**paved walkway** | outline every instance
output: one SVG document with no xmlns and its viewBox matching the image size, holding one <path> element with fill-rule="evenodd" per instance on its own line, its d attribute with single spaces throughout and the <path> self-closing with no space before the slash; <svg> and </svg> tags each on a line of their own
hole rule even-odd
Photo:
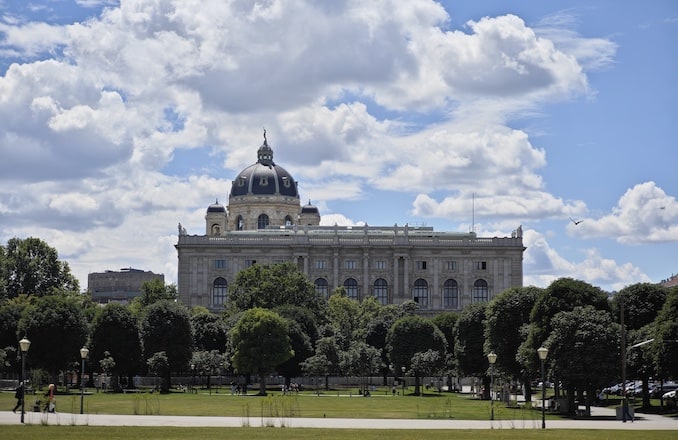
<svg viewBox="0 0 678 440">
<path fill-rule="evenodd" d="M 24 415 L 26 424 L 107 426 L 163 426 L 186 427 L 261 427 L 322 428 L 389 429 L 541 429 L 541 420 L 497 420 L 493 421 L 463 420 L 393 419 L 306 418 L 214 417 L 186 416 L 160 416 L 84 414 L 58 413 L 51 414 L 28 412 Z M 611 419 L 614 415 L 614 409 L 592 407 L 592 418 L 572 420 L 546 420 L 546 429 L 643 430 L 678 430 L 678 420 L 663 416 L 639 414 L 633 422 L 623 422 Z M 9 411 L 0 411 L 0 425 L 20 424 L 20 414 Z"/>
</svg>

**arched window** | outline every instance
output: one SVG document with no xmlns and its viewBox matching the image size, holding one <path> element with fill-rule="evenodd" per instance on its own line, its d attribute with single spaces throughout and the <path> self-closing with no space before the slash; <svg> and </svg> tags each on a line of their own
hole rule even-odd
<svg viewBox="0 0 678 440">
<path fill-rule="evenodd" d="M 458 308 L 458 297 L 459 299 L 458 283 L 453 279 L 449 279 L 444 282 L 443 289 L 443 306 L 446 308 Z"/>
<path fill-rule="evenodd" d="M 315 290 L 317 294 L 325 298 L 327 298 L 328 294 L 328 283 L 326 279 L 324 278 L 317 278 L 314 283 L 315 287 Z"/>
<path fill-rule="evenodd" d="M 287 226 L 292 226 L 293 224 L 292 218 L 289 215 L 285 217 L 284 221 L 284 225 Z"/>
<path fill-rule="evenodd" d="M 269 218 L 266 214 L 262 214 L 258 216 L 258 221 L 257 225 L 258 229 L 265 229 L 268 227 L 269 223 Z"/>
<path fill-rule="evenodd" d="M 483 279 L 479 279 L 474 282 L 473 291 L 473 303 L 480 302 L 487 302 L 489 298 L 488 290 L 488 286 L 487 282 Z"/>
<path fill-rule="evenodd" d="M 413 299 L 418 304 L 423 307 L 428 305 L 428 284 L 426 280 L 420 278 L 416 280 L 414 284 Z"/>
<path fill-rule="evenodd" d="M 243 230 L 244 227 L 243 218 L 241 215 L 237 215 L 239 216 L 236 219 L 236 230 Z"/>
<path fill-rule="evenodd" d="M 213 284 L 212 297 L 212 304 L 215 306 L 219 306 L 224 304 L 227 294 L 227 280 L 221 277 L 219 277 L 214 280 Z"/>
<path fill-rule="evenodd" d="M 384 305 L 388 304 L 388 286 L 386 280 L 380 278 L 375 281 L 373 287 L 373 295 L 376 297 L 380 304 Z"/>
<path fill-rule="evenodd" d="M 344 285 L 343 285 L 346 291 L 347 295 L 347 297 L 353 299 L 357 300 L 358 298 L 358 285 L 357 281 L 353 278 L 349 278 L 344 281 Z"/>
</svg>

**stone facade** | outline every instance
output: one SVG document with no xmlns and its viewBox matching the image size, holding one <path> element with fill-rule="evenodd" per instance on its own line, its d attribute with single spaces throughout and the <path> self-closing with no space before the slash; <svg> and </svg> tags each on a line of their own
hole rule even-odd
<svg viewBox="0 0 678 440">
<path fill-rule="evenodd" d="M 390 227 L 358 226 L 349 227 L 319 226 L 320 216 L 317 208 L 310 203 L 301 207 L 295 183 L 287 171 L 272 162 L 272 151 L 265 140 L 259 151 L 259 162 L 245 169 L 233 182 L 228 208 L 216 203 L 207 208 L 205 235 L 188 235 L 180 225 L 177 245 L 178 259 L 178 288 L 180 300 L 189 306 L 201 305 L 213 310 L 220 310 L 227 295 L 228 287 L 239 271 L 253 264 L 272 264 L 290 261 L 307 275 L 319 294 L 329 296 L 336 287 L 343 286 L 350 297 L 360 300 L 368 296 L 375 296 L 383 304 L 398 304 L 410 299 L 418 302 L 422 314 L 431 315 L 450 310 L 460 310 L 471 302 L 488 301 L 505 289 L 522 286 L 523 245 L 521 227 L 514 231 L 510 237 L 481 238 L 474 233 L 439 232 L 429 227 L 394 226 Z M 274 180 L 283 193 L 269 188 Z"/>
<path fill-rule="evenodd" d="M 158 278 L 164 285 L 164 275 L 132 268 L 124 268 L 119 271 L 113 271 L 109 270 L 99 273 L 92 273 L 88 274 L 88 286 L 87 290 L 91 294 L 93 301 L 103 304 L 111 302 L 129 303 L 134 298 L 141 294 L 141 287 L 144 282 L 151 281 Z"/>
</svg>

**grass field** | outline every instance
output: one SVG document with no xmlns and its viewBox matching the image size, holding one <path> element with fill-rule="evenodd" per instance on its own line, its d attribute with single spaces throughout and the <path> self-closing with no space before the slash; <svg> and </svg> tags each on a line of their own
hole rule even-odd
<svg viewBox="0 0 678 440">
<path fill-rule="evenodd" d="M 490 415 L 490 402 L 473 399 L 466 395 L 451 393 L 426 393 L 422 396 L 394 396 L 379 390 L 372 393 L 372 397 L 360 397 L 352 390 L 331 391 L 317 396 L 310 391 L 284 396 L 278 391 L 263 397 L 252 394 L 247 396 L 236 396 L 222 392 L 209 394 L 205 389 L 196 394 L 174 392 L 169 394 L 147 393 L 96 393 L 84 395 L 84 413 L 91 414 L 172 415 L 276 417 L 378 418 L 484 420 L 488 420 Z M 506 420 L 539 420 L 542 414 L 535 409 L 510 408 L 499 402 L 494 402 L 495 418 Z M 74 393 L 57 395 L 57 411 L 61 413 L 77 413 L 80 409 L 80 395 Z M 11 409 L 14 405 L 13 393 L 0 393 L 0 408 Z M 27 396 L 26 403 L 27 411 L 31 411 L 35 399 L 40 398 L 38 393 L 37 397 Z M 558 418 L 554 414 L 548 418 Z"/>
</svg>

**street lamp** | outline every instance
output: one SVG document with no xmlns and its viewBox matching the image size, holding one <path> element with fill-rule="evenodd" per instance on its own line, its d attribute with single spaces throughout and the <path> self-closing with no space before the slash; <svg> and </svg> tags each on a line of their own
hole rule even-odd
<svg viewBox="0 0 678 440">
<path fill-rule="evenodd" d="M 492 351 L 487 356 L 488 361 L 490 365 L 491 383 L 490 391 L 491 409 L 491 420 L 494 420 L 494 407 L 493 403 L 494 399 L 493 400 L 494 380 L 494 365 L 498 356 Z"/>
<path fill-rule="evenodd" d="M 542 346 L 537 350 L 538 356 L 540 360 L 541 366 L 542 395 L 542 429 L 545 429 L 545 386 L 546 388 L 545 379 L 545 371 L 544 367 L 545 361 L 548 355 L 548 349 Z"/>
<path fill-rule="evenodd" d="M 19 342 L 21 354 L 22 354 L 22 360 L 21 379 L 22 391 L 21 412 L 21 416 L 20 420 L 22 424 L 24 423 L 25 405 L 25 396 L 26 392 L 25 379 L 25 359 L 29 350 L 31 343 L 25 335 Z"/>
<path fill-rule="evenodd" d="M 192 394 L 194 392 L 195 380 L 195 364 L 191 364 L 190 366 L 192 373 L 192 380 L 191 384 L 190 391 Z"/>
<path fill-rule="evenodd" d="M 84 377 L 84 373 L 85 361 L 89 353 L 88 347 L 84 346 L 80 349 L 81 363 L 81 373 L 80 380 L 81 378 L 80 409 L 80 414 L 83 414 L 84 392 L 84 384 L 85 386 Z"/>
<path fill-rule="evenodd" d="M 403 396 L 405 396 L 406 382 L 405 377 L 406 367 L 404 366 L 401 367 L 402 374 L 402 378 L 403 384 L 402 383 L 403 391 Z"/>
</svg>

